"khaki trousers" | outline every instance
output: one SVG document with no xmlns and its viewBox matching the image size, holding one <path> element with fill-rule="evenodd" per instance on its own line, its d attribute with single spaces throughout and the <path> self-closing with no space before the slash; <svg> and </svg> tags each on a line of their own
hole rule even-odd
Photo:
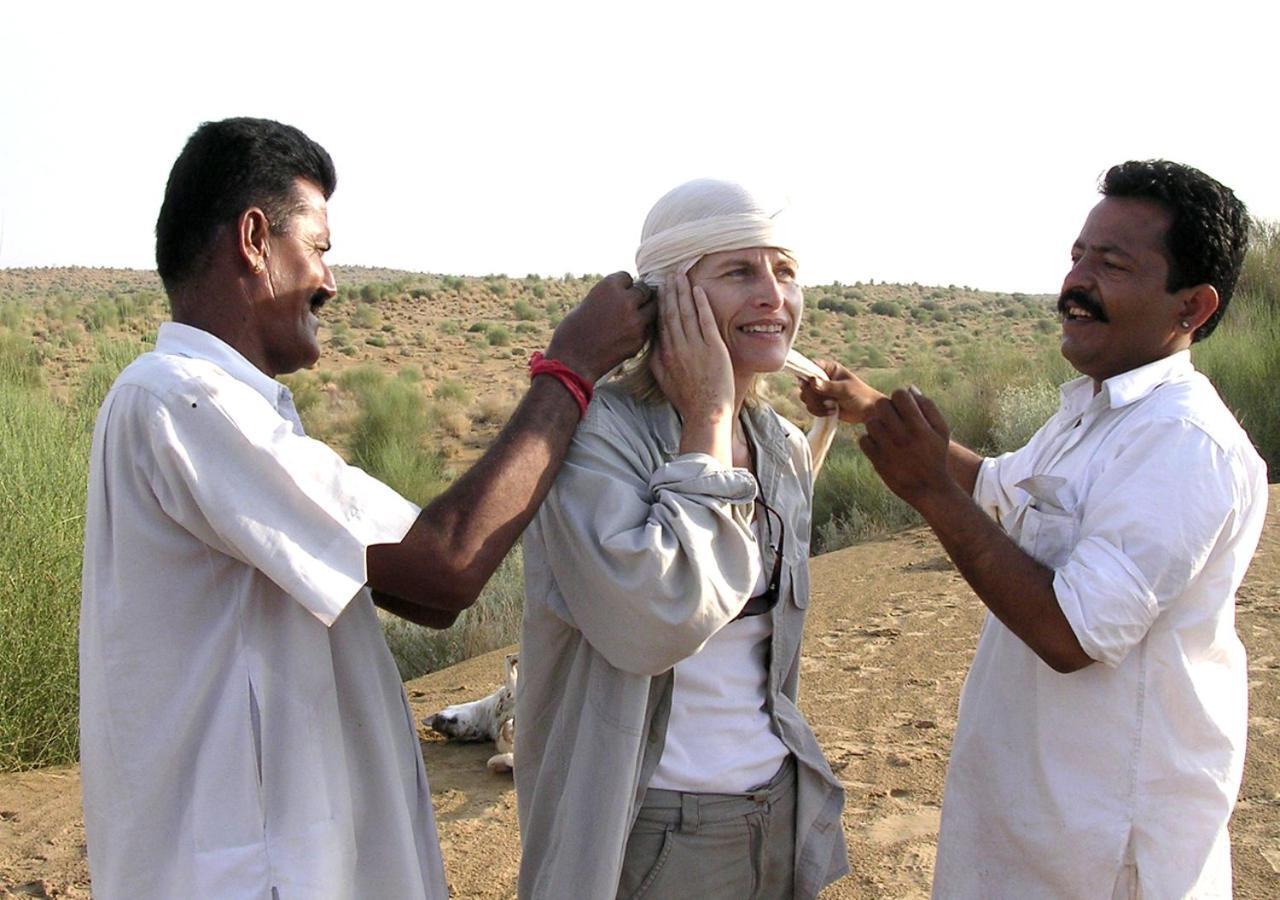
<svg viewBox="0 0 1280 900">
<path fill-rule="evenodd" d="M 618 898 L 664 900 L 695 897 L 701 900 L 779 900 L 794 895 L 796 776 L 794 759 L 789 757 L 772 780 L 758 790 L 743 794 L 687 793 L 649 789 L 626 847 Z"/>
</svg>

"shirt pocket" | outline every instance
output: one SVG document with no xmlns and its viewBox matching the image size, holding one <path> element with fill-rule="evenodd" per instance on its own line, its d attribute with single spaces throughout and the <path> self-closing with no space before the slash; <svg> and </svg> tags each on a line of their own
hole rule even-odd
<svg viewBox="0 0 1280 900">
<path fill-rule="evenodd" d="M 1065 479 L 1053 476 L 1034 476 L 1019 482 L 1018 486 L 1029 493 L 1030 498 L 1022 514 L 1020 532 L 1017 536 L 1019 544 L 1043 565 L 1056 569 L 1065 565 L 1078 539 L 1078 519 L 1076 515 L 1076 503 L 1070 485 Z"/>
<path fill-rule="evenodd" d="M 1055 570 L 1064 566 L 1068 560 L 1076 542 L 1077 530 L 1075 517 L 1072 513 L 1060 510 L 1047 510 L 1029 506 L 1025 513 L 1021 544 L 1040 563 Z"/>
</svg>

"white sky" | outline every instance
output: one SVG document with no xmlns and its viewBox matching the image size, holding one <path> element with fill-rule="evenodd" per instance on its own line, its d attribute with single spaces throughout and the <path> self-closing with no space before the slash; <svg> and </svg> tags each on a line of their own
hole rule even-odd
<svg viewBox="0 0 1280 900">
<path fill-rule="evenodd" d="M 732 177 L 788 195 L 804 238 L 799 246 L 802 277 L 812 283 L 874 279 L 1034 292 L 1056 291 L 1101 170 L 1123 159 L 1161 156 L 1196 165 L 1235 189 L 1257 216 L 1280 220 L 1280 175 L 1276 172 L 1274 56 L 1280 6 L 1255 2 L 969 2 L 781 3 L 640 0 L 630 3 L 301 3 L 6 2 L 0 17 L 0 267 L 62 265 L 153 267 L 153 228 L 168 170 L 189 133 L 202 121 L 236 115 L 266 116 L 297 125 L 331 151 L 340 177 L 330 210 L 334 262 L 459 274 L 601 272 L 630 267 L 643 218 L 657 196 L 692 176 Z"/>
</svg>

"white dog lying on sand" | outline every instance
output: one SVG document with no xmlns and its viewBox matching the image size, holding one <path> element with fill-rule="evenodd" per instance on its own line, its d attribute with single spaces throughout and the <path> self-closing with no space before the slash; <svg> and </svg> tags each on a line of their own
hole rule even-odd
<svg viewBox="0 0 1280 900">
<path fill-rule="evenodd" d="M 508 773 L 514 770 L 515 716 L 515 694 L 518 664 L 518 654 L 508 654 L 505 659 L 505 681 L 497 690 L 485 697 L 474 701 L 450 706 L 425 719 L 424 723 L 436 732 L 454 740 L 474 742 L 492 740 L 498 752 L 487 761 L 488 768 L 495 773 Z"/>
</svg>

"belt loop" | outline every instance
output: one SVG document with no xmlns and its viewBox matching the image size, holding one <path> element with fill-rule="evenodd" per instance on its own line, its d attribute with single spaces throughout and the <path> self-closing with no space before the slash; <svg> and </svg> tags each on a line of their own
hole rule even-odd
<svg viewBox="0 0 1280 900">
<path fill-rule="evenodd" d="M 681 815 L 680 832 L 687 834 L 696 833 L 700 828 L 699 799 L 694 793 L 681 793 Z"/>
</svg>

